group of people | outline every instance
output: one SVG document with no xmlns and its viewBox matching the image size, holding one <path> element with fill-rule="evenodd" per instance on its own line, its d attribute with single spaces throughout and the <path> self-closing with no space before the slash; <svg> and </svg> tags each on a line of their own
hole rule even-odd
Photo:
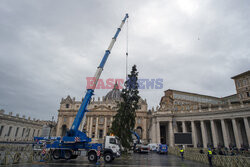
<svg viewBox="0 0 250 167">
<path fill-rule="evenodd" d="M 209 166 L 212 166 L 212 159 L 213 153 L 211 149 L 209 147 L 207 154 L 208 158 Z M 180 153 L 182 161 L 184 160 L 184 149 L 182 146 L 180 149 Z M 204 154 L 203 150 L 202 151 Z"/>
<path fill-rule="evenodd" d="M 239 149 L 235 148 L 231 147 L 233 148 L 217 148 L 219 149 L 212 148 L 214 149 L 208 148 L 207 154 L 209 165 L 210 166 L 212 166 L 212 161 L 213 155 L 221 155 L 228 156 L 241 155 L 248 156 L 249 158 L 250 154 L 249 149 L 247 148 L 243 148 Z M 180 155 L 182 160 L 184 160 L 184 148 L 185 147 L 181 146 L 179 152 L 180 150 Z M 203 150 L 202 148 L 199 152 L 201 153 L 199 154 L 206 154 Z"/>
<path fill-rule="evenodd" d="M 248 148 L 243 148 L 239 149 L 231 147 L 232 148 L 228 148 L 224 147 L 226 148 L 216 148 L 218 149 L 213 148 L 212 150 L 212 154 L 214 155 L 218 155 L 231 156 L 237 155 L 250 156 L 250 152 L 249 152 Z M 204 154 L 203 150 L 201 148 L 200 153 L 203 154 Z"/>
</svg>

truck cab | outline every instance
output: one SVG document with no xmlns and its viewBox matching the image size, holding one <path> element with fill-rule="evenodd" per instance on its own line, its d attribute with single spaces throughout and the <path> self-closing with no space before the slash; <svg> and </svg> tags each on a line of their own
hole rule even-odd
<svg viewBox="0 0 250 167">
<path fill-rule="evenodd" d="M 105 162 L 107 163 L 111 163 L 114 159 L 120 157 L 121 155 L 121 147 L 119 138 L 115 136 L 105 136 L 105 137 L 103 145 L 101 152 Z M 91 162 L 96 162 L 97 160 L 97 150 L 95 149 L 91 149 L 90 151 L 89 149 L 87 156 L 88 154 L 88 160 Z"/>
<path fill-rule="evenodd" d="M 120 139 L 119 141 L 118 137 L 112 136 L 106 136 L 104 141 L 104 145 L 103 154 L 105 162 L 109 163 L 110 162 L 111 162 L 116 158 L 121 156 L 121 150 Z"/>
</svg>

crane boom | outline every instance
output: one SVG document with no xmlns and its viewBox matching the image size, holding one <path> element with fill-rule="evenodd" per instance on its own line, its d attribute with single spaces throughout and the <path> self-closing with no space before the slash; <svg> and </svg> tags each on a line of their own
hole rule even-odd
<svg viewBox="0 0 250 167">
<path fill-rule="evenodd" d="M 100 64 L 97 68 L 96 72 L 94 76 L 94 82 L 91 88 L 89 89 L 87 89 L 87 91 L 80 107 L 72 125 L 70 129 L 67 133 L 68 138 L 69 137 L 78 136 L 82 136 L 82 135 L 86 136 L 86 134 L 81 134 L 84 132 L 80 132 L 78 129 L 82 120 L 84 116 L 87 111 L 87 107 L 90 101 L 95 89 L 101 74 L 103 70 L 105 64 L 111 51 L 122 28 L 125 23 L 126 19 L 128 19 L 128 14 L 126 14 L 120 25 L 117 29 L 117 30 L 108 47 L 102 59 Z"/>
</svg>

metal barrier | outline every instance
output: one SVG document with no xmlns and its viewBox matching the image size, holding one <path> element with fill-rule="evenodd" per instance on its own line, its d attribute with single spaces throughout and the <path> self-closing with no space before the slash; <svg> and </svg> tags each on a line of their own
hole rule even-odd
<svg viewBox="0 0 250 167">
<path fill-rule="evenodd" d="M 223 167 L 249 167 L 250 165 L 250 157 L 236 156 L 215 155 L 214 155 L 213 156 L 212 161 L 214 166 Z M 207 150 L 205 150 L 204 154 L 198 153 L 198 149 L 194 149 L 188 148 L 186 150 L 185 148 L 184 158 L 186 159 L 195 161 L 203 163 L 208 164 Z M 169 148 L 169 153 L 175 155 L 180 156 L 179 149 L 177 148 Z"/>
<path fill-rule="evenodd" d="M 49 152 L 47 152 L 43 156 L 42 151 L 33 151 L 32 149 L 32 145 L 21 145 L 23 146 L 18 145 L 14 145 L 8 144 L 9 145 L 3 144 L 5 145 L 0 145 L 0 165 L 8 165 L 22 163 L 30 163 L 34 162 L 47 161 L 52 160 L 52 157 L 51 157 Z"/>
</svg>

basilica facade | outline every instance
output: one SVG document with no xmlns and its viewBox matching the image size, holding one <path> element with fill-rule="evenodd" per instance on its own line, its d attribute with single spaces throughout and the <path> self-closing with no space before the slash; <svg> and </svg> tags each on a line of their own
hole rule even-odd
<svg viewBox="0 0 250 167">
<path fill-rule="evenodd" d="M 104 97 L 96 99 L 93 98 L 88 106 L 88 111 L 86 115 L 80 125 L 79 130 L 85 131 L 88 137 L 91 137 L 93 142 L 102 142 L 105 136 L 109 133 L 109 129 L 111 128 L 113 119 L 117 112 L 117 103 L 121 101 L 121 92 L 118 88 L 118 85 L 115 85 L 113 89 L 107 93 Z M 65 136 L 66 132 L 71 126 L 73 122 L 81 104 L 81 101 L 78 101 L 74 98 L 67 96 L 66 98 L 61 100 L 60 107 L 58 111 L 57 134 L 57 136 Z M 141 138 L 143 142 L 147 143 L 149 136 L 149 131 L 150 115 L 147 109 L 147 104 L 146 99 L 144 100 L 140 98 L 139 103 L 139 108 L 136 112 L 136 121 L 135 130 Z"/>
</svg>

